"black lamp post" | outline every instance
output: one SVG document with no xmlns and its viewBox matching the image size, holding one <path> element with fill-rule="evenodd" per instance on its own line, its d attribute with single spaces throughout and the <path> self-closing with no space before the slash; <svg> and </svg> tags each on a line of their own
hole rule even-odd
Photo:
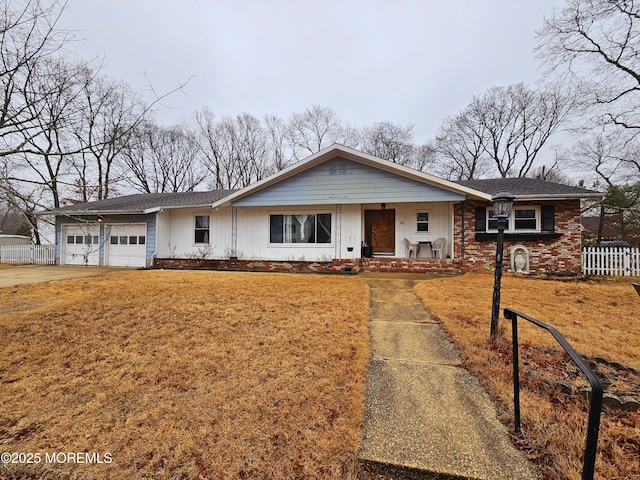
<svg viewBox="0 0 640 480">
<path fill-rule="evenodd" d="M 495 337 L 497 333 L 498 327 L 500 303 L 500 288 L 502 272 L 504 234 L 511 211 L 513 205 L 514 197 L 503 189 L 500 193 L 492 197 L 494 217 L 496 218 L 498 231 L 496 247 L 496 261 L 492 307 L 491 328 L 491 338 Z"/>
</svg>

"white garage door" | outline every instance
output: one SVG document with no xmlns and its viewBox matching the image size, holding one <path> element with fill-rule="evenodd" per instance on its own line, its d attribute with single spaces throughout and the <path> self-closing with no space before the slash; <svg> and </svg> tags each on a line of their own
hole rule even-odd
<svg viewBox="0 0 640 480">
<path fill-rule="evenodd" d="M 107 228 L 107 241 L 105 246 L 107 251 L 106 260 L 108 266 L 129 266 L 146 267 L 146 225 L 141 224 L 139 225 L 112 225 Z"/>
<path fill-rule="evenodd" d="M 99 250 L 100 246 L 99 237 L 99 227 L 94 225 L 64 225 L 62 231 L 62 242 L 61 263 L 68 265 L 99 265 Z"/>
</svg>

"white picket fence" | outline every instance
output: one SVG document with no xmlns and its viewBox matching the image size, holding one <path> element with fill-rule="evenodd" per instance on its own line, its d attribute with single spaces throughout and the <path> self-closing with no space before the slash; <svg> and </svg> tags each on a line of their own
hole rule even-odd
<svg viewBox="0 0 640 480">
<path fill-rule="evenodd" d="M 582 250 L 582 274 L 587 275 L 630 276 L 640 276 L 640 248 L 620 247 L 584 247 Z"/>
<path fill-rule="evenodd" d="M 25 264 L 51 265 L 55 264 L 55 245 L 0 245 L 0 263 Z"/>
</svg>

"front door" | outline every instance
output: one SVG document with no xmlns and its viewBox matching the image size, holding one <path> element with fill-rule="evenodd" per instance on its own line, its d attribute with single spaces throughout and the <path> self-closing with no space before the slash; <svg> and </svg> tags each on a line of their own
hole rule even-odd
<svg viewBox="0 0 640 480">
<path fill-rule="evenodd" d="M 387 210 L 365 210 L 365 237 L 367 242 L 373 249 L 373 254 L 380 254 L 395 255 L 395 209 L 389 209 Z"/>
</svg>

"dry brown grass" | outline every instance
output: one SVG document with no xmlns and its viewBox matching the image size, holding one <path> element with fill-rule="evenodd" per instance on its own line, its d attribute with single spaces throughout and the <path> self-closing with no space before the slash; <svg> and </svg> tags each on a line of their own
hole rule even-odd
<svg viewBox="0 0 640 480">
<path fill-rule="evenodd" d="M 359 470 L 356 458 L 362 428 L 366 367 L 370 355 L 367 317 L 369 296 L 366 284 L 357 278 L 201 272 L 131 271 L 84 279 L 0 289 L 0 452 L 111 452 L 112 464 L 43 464 L 14 468 L 14 472 L 88 478 L 354 478 Z"/>
<path fill-rule="evenodd" d="M 513 308 L 556 327 L 578 352 L 588 356 L 601 356 L 640 370 L 640 320 L 637 315 L 640 299 L 628 281 L 605 280 L 581 282 L 566 282 L 527 278 L 508 274 L 503 277 L 501 306 Z M 460 277 L 422 282 L 415 289 L 427 309 L 440 320 L 461 351 L 467 367 L 481 379 L 501 408 L 501 416 L 506 423 L 513 422 L 511 367 L 511 324 L 501 318 L 500 336 L 496 342 L 489 342 L 493 273 L 474 272 Z M 586 430 L 587 402 L 576 393 L 566 394 L 522 371 L 523 385 L 521 396 L 523 433 L 514 439 L 542 466 L 546 479 L 580 479 Z M 602 417 L 596 465 L 596 479 L 640 479 L 640 412 L 629 413 L 613 411 L 605 408 Z M 538 328 L 520 322 L 519 339 L 530 364 L 542 368 L 546 375 L 553 375 L 562 357 L 550 336 Z"/>
</svg>

